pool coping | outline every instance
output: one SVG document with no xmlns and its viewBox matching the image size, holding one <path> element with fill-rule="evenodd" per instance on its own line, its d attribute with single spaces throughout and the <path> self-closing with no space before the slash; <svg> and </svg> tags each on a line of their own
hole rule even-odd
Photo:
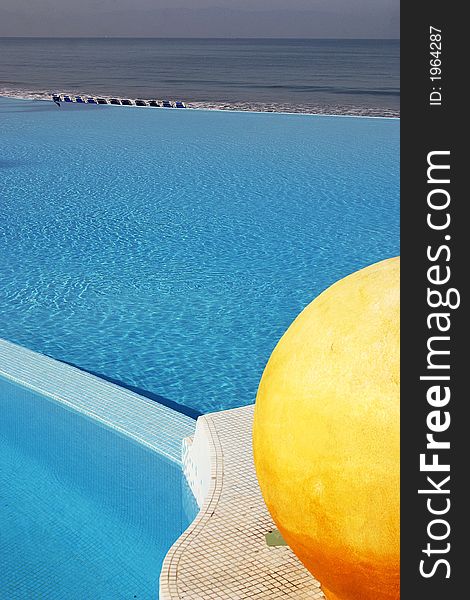
<svg viewBox="0 0 470 600">
<path fill-rule="evenodd" d="M 320 584 L 306 569 L 288 546 L 268 547 L 264 536 L 276 527 L 263 501 L 254 469 L 251 437 L 254 408 L 250 406 L 207 414 L 198 418 L 194 437 L 185 440 L 183 447 L 183 469 L 193 492 L 201 508 L 196 518 L 169 550 L 163 562 L 160 578 L 160 600 L 233 600 L 270 599 L 325 600 Z"/>
<path fill-rule="evenodd" d="M 183 439 L 193 434 L 196 422 L 190 417 L 138 394 L 67 364 L 0 338 L 0 376 L 41 394 L 107 426 L 131 438 L 155 451 L 181 466 L 181 445 Z"/>
</svg>

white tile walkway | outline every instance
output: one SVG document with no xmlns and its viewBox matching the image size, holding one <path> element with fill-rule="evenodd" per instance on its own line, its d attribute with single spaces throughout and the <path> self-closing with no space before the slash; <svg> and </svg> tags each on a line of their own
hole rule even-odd
<svg viewBox="0 0 470 600">
<path fill-rule="evenodd" d="M 264 534 L 276 528 L 264 504 L 256 478 L 253 461 L 251 437 L 253 406 L 200 416 L 204 432 L 209 438 L 211 477 L 208 493 L 200 512 L 194 522 L 172 547 L 164 562 L 160 579 L 160 600 L 276 600 L 280 599 L 319 600 L 324 598 L 320 585 L 303 566 L 288 547 L 267 547 Z"/>
</svg>

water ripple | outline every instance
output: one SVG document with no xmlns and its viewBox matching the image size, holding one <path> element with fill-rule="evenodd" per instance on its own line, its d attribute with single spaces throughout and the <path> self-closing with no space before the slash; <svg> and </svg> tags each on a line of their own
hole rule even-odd
<svg viewBox="0 0 470 600">
<path fill-rule="evenodd" d="M 203 412 L 253 402 L 262 370 L 277 340 L 301 309 L 332 282 L 358 268 L 399 253 L 399 122 L 395 120 L 199 111 L 103 110 L 57 110 L 37 113 L 28 111 L 36 102 L 0 99 L 2 119 L 1 154 L 9 167 L 1 170 L 0 189 L 0 306 L 0 336 Z"/>
</svg>

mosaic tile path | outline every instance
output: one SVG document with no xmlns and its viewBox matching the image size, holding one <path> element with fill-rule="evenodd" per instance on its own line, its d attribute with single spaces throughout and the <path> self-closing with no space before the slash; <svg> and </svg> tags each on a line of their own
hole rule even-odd
<svg viewBox="0 0 470 600">
<path fill-rule="evenodd" d="M 290 598 L 300 600 L 324 600 L 320 585 L 303 566 L 288 547 L 267 547 L 264 534 L 276 528 L 264 504 L 257 482 L 253 462 L 251 438 L 253 406 L 208 414 L 198 419 L 203 421 L 204 431 L 209 439 L 211 466 L 211 480 L 208 493 L 198 517 L 173 546 L 165 559 L 160 580 L 160 600 L 273 600 Z"/>
</svg>

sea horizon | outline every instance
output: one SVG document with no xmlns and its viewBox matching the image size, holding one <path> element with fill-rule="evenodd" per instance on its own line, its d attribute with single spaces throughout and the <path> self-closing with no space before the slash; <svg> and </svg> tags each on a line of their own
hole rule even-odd
<svg viewBox="0 0 470 600">
<path fill-rule="evenodd" d="M 183 40 L 187 39 L 216 40 L 307 40 L 336 40 L 340 41 L 344 40 L 375 41 L 399 41 L 401 38 L 393 37 L 298 37 L 258 36 L 111 36 L 104 36 L 37 36 L 32 35 L 24 36 L 1 35 L 0 39 L 9 39 L 13 38 L 20 39 L 111 39 L 176 39 Z"/>
</svg>

